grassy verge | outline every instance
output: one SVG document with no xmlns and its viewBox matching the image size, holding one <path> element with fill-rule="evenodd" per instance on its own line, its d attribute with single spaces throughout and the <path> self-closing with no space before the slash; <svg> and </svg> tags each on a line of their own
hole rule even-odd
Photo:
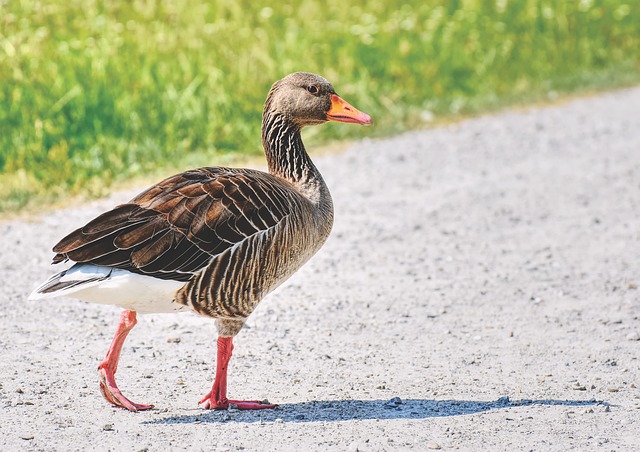
<svg viewBox="0 0 640 452">
<path fill-rule="evenodd" d="M 341 95 L 377 119 L 375 130 L 330 126 L 307 132 L 307 142 L 319 144 L 328 140 L 390 134 L 422 125 L 428 118 L 473 113 L 516 102 L 541 100 L 550 94 L 634 84 L 640 80 L 640 11 L 629 2 L 609 0 L 550 1 L 544 0 L 408 0 L 404 2 L 351 0 L 281 2 L 221 0 L 214 1 L 146 0 L 25 0 L 0 3 L 0 211 L 10 211 L 71 194 L 99 195 L 115 183 L 170 168 L 225 164 L 240 154 L 254 157 L 260 154 L 259 126 L 263 100 L 271 83 L 289 72 L 304 70 L 320 73 L 332 81 Z"/>
</svg>

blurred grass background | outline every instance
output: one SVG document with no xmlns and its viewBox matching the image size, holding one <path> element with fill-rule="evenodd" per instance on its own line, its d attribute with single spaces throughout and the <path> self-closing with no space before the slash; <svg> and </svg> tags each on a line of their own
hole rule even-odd
<svg viewBox="0 0 640 452">
<path fill-rule="evenodd" d="M 239 155 L 260 156 L 260 120 L 263 102 L 271 83 L 288 73 L 301 70 L 319 73 L 329 79 L 344 98 L 376 119 L 374 130 L 339 125 L 312 129 L 305 133 L 306 143 L 319 145 L 330 140 L 390 134 L 421 126 L 433 118 L 472 113 L 524 101 L 536 101 L 562 93 L 615 87 L 640 81 L 640 5 L 634 0 L 405 0 L 340 0 L 280 2 L 237 0 L 188 1 L 160 0 L 0 0 L 0 211 L 9 211 L 70 195 L 100 196 L 113 184 L 151 174 L 159 177 L 187 167 L 227 164 Z"/>
</svg>

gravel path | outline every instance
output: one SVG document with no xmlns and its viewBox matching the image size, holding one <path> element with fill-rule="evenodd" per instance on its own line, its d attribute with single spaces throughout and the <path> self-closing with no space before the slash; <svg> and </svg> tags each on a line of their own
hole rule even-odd
<svg viewBox="0 0 640 452">
<path fill-rule="evenodd" d="M 127 200 L 133 193 L 122 193 L 81 208 L 65 210 L 37 220 L 2 222 L 0 377 L 0 450 L 345 450 L 354 451 L 450 449 L 477 450 L 639 450 L 640 440 L 640 93 L 639 87 L 549 107 L 506 112 L 388 139 L 358 142 L 343 154 L 316 159 L 331 188 L 336 206 L 336 225 L 329 242 L 313 260 L 259 307 L 237 339 L 230 372 L 230 397 L 268 399 L 281 407 L 262 412 L 217 412 L 200 410 L 195 403 L 209 390 L 213 375 L 215 332 L 213 321 L 190 314 L 143 316 L 125 344 L 119 374 L 120 388 L 135 401 L 156 404 L 155 411 L 135 414 L 111 407 L 99 395 L 96 370 L 114 333 L 119 310 L 70 300 L 26 302 L 30 288 L 52 272 L 50 247 L 64 234 L 108 207 Z"/>
</svg>

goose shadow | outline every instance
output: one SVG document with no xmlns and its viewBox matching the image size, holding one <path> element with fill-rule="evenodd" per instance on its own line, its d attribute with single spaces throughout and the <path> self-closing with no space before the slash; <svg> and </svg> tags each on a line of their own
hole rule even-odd
<svg viewBox="0 0 640 452">
<path fill-rule="evenodd" d="M 554 400 L 550 399 L 532 400 L 511 400 L 506 396 L 493 401 L 438 400 L 416 399 L 401 400 L 396 398 L 389 400 L 340 400 L 318 401 L 283 404 L 272 410 L 242 411 L 235 410 L 213 411 L 200 410 L 195 414 L 172 416 L 145 422 L 143 424 L 174 424 L 234 422 L 249 423 L 268 423 L 277 421 L 302 423 L 309 422 L 328 422 L 358 420 L 420 419 L 467 415 L 499 409 L 532 406 L 565 406 L 572 407 L 596 405 L 607 405 L 609 403 L 595 400 Z"/>
</svg>

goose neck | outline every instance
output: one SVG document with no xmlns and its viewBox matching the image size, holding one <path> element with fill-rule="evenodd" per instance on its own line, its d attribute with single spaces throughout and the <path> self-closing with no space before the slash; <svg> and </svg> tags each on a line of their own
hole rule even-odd
<svg viewBox="0 0 640 452">
<path fill-rule="evenodd" d="M 274 113 L 265 113 L 262 126 L 262 140 L 270 173 L 297 185 L 321 178 L 315 166 L 306 151 L 301 136 L 301 127 L 285 115 Z"/>
</svg>

